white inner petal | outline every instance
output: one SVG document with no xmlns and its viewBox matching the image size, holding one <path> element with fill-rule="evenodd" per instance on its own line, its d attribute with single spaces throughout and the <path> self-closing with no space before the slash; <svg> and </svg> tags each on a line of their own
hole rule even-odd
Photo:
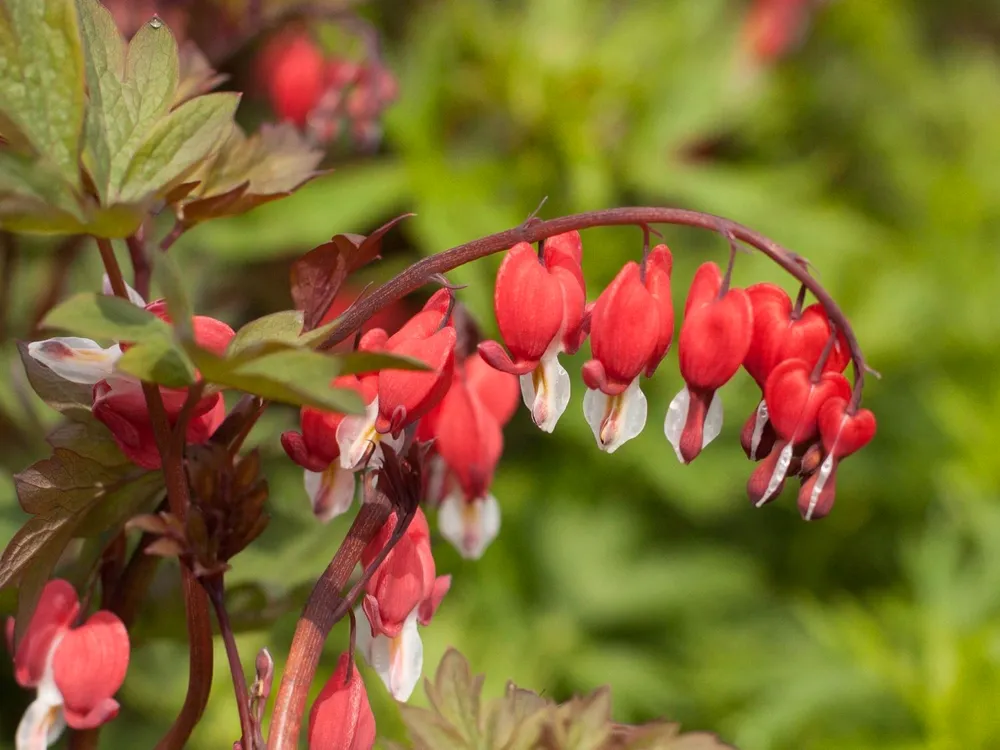
<svg viewBox="0 0 1000 750">
<path fill-rule="evenodd" d="M 410 697 L 421 675 L 423 656 L 422 642 L 417 629 L 417 612 L 416 608 L 407 618 L 397 638 L 390 638 L 381 634 L 372 638 L 370 625 L 360 606 L 355 612 L 358 623 L 356 634 L 356 646 L 369 664 L 376 672 L 396 700 L 405 701 Z"/>
<path fill-rule="evenodd" d="M 116 344 L 106 349 L 89 339 L 74 337 L 60 337 L 29 343 L 27 352 L 34 359 L 42 363 L 59 376 L 71 382 L 92 385 L 111 376 L 115 363 L 122 354 L 120 346 Z"/>
<path fill-rule="evenodd" d="M 757 451 L 769 418 L 769 415 L 765 400 L 761 400 L 757 407 L 755 421 L 751 439 L 750 460 L 757 460 Z"/>
<path fill-rule="evenodd" d="M 533 420 L 538 427 L 544 431 L 551 433 L 568 405 L 571 393 L 571 382 L 568 372 L 563 368 L 558 359 L 558 347 L 550 347 L 535 370 L 520 377 L 522 399 L 531 412 Z"/>
<path fill-rule="evenodd" d="M 370 445 L 379 443 L 384 437 L 378 434 L 374 428 L 378 413 L 378 399 L 377 397 L 367 406 L 365 415 L 346 415 L 337 427 L 336 438 L 340 452 L 340 462 L 343 469 L 353 470 L 360 469 Z M 372 455 L 373 463 L 376 457 Z"/>
<path fill-rule="evenodd" d="M 588 390 L 584 398 L 584 412 L 599 447 L 608 453 L 613 453 L 626 442 L 639 435 L 644 427 L 647 417 L 647 402 L 636 377 L 624 392 L 616 396 L 608 396 L 599 390 Z"/>
<path fill-rule="evenodd" d="M 313 511 L 319 521 L 326 523 L 349 510 L 355 496 L 356 485 L 354 472 L 343 468 L 335 461 L 323 472 L 304 471 L 305 488 L 310 500 Z"/>
<path fill-rule="evenodd" d="M 719 391 L 718 390 L 713 393 L 713 397 L 707 410 L 703 427 L 703 432 L 702 447 L 703 449 L 720 435 L 723 425 L 723 407 Z"/>
<path fill-rule="evenodd" d="M 439 506 L 438 527 L 443 537 L 452 544 L 464 559 L 479 559 L 491 542 L 495 539 L 499 532 L 501 516 L 498 502 L 491 493 L 467 503 L 460 491 L 456 491 L 449 494 Z"/>
<path fill-rule="evenodd" d="M 52 702 L 40 694 L 29 706 L 22 717 L 15 734 L 15 750 L 43 750 L 56 742 L 66 728 L 66 724 L 62 706 L 61 695 L 57 703 Z"/>
<path fill-rule="evenodd" d="M 833 468 L 834 459 L 832 453 L 826 457 L 821 465 L 817 479 L 813 487 L 805 517 L 806 521 L 810 521 Z"/>
<path fill-rule="evenodd" d="M 762 507 L 773 495 L 779 488 L 786 475 L 791 462 L 793 448 L 792 443 L 788 442 L 780 453 L 774 470 L 764 493 L 756 504 L 756 507 Z"/>
<path fill-rule="evenodd" d="M 664 432 L 667 439 L 673 447 L 678 458 L 681 463 L 686 463 L 680 451 L 680 440 L 687 421 L 690 402 L 690 394 L 686 386 L 673 398 L 667 410 L 664 425 Z"/>
<path fill-rule="evenodd" d="M 136 290 L 126 283 L 126 288 L 129 301 L 139 307 L 145 307 L 146 302 Z M 104 274 L 102 282 L 102 293 L 107 296 L 115 296 L 108 274 Z"/>
</svg>

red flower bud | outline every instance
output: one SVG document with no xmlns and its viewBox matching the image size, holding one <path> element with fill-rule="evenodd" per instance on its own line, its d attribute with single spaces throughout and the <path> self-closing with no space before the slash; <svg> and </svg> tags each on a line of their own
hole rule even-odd
<svg viewBox="0 0 1000 750">
<path fill-rule="evenodd" d="M 309 750 L 370 750 L 374 745 L 376 734 L 375 720 L 360 672 L 351 662 L 349 653 L 345 652 L 340 655 L 335 670 L 315 701 L 309 714 L 308 739 Z"/>
<path fill-rule="evenodd" d="M 779 496 L 784 488 L 785 481 L 788 475 L 796 473 L 798 459 L 793 456 L 791 445 L 784 441 L 779 441 L 774 443 L 770 452 L 759 464 L 752 473 L 747 485 L 747 491 L 749 499 L 756 507 L 760 507 Z"/>
<path fill-rule="evenodd" d="M 325 85 L 325 61 L 322 53 L 307 35 L 279 35 L 265 50 L 262 57 L 262 78 L 266 81 L 268 94 L 272 105 L 279 118 L 290 121 L 301 127 L 305 125 L 311 112 L 321 98 Z"/>
<path fill-rule="evenodd" d="M 685 306 L 685 316 L 679 336 L 678 349 L 680 368 L 686 386 L 670 404 L 664 426 L 665 433 L 682 463 L 689 463 L 720 433 L 722 424 L 722 405 L 715 392 L 733 376 L 742 363 L 750 347 L 753 329 L 753 312 L 749 297 L 745 290 L 731 288 L 722 295 L 722 274 L 716 263 L 704 263 L 696 272 Z"/>
<path fill-rule="evenodd" d="M 825 452 L 839 460 L 848 456 L 861 449 L 874 438 L 877 426 L 875 416 L 870 410 L 862 409 L 853 414 L 848 413 L 848 397 L 832 397 L 824 403 L 819 411 L 818 418 L 819 430 Z"/>
<path fill-rule="evenodd" d="M 755 410 L 747 419 L 741 432 L 741 446 L 749 459 L 756 461 L 769 454 L 777 438 L 774 428 L 769 419 L 766 402 L 762 399 Z"/>
<path fill-rule="evenodd" d="M 835 496 L 836 473 L 838 462 L 828 456 L 821 469 L 811 475 L 803 482 L 798 495 L 797 504 L 802 518 L 807 521 L 822 518 L 829 514 L 834 504 Z"/>
</svg>

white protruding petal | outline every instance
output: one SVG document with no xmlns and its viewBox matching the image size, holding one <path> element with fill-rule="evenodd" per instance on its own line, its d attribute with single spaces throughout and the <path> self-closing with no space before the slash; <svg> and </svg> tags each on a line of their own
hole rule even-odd
<svg viewBox="0 0 1000 750">
<path fill-rule="evenodd" d="M 66 728 L 66 724 L 62 708 L 61 695 L 56 702 L 52 700 L 50 696 L 40 694 L 29 706 L 22 717 L 15 734 L 15 750 L 44 750 L 55 743 Z"/>
<path fill-rule="evenodd" d="M 805 516 L 806 521 L 810 520 L 819 501 L 822 492 L 832 472 L 834 462 L 832 453 L 824 459 L 819 470 L 819 474 L 811 492 L 808 507 Z"/>
<path fill-rule="evenodd" d="M 761 400 L 757 407 L 754 425 L 751 440 L 750 459 L 756 461 L 757 459 L 757 451 L 769 418 L 769 413 L 765 401 Z"/>
<path fill-rule="evenodd" d="M 338 426 L 336 433 L 336 437 L 340 452 L 340 462 L 343 469 L 354 470 L 360 468 L 366 453 L 372 443 L 377 444 L 383 437 L 376 432 L 375 425 L 378 413 L 378 396 L 367 406 L 365 415 L 347 415 Z M 376 457 L 372 455 L 372 466 Z"/>
<path fill-rule="evenodd" d="M 545 354 L 535 370 L 520 377 L 520 384 L 523 401 L 531 412 L 533 421 L 543 431 L 551 433 L 568 405 L 570 397 L 571 381 L 568 373 L 561 365 L 558 359 L 558 349 Z"/>
<path fill-rule="evenodd" d="M 31 357 L 45 365 L 57 375 L 71 382 L 92 385 L 111 376 L 115 364 L 122 354 L 121 349 L 117 344 L 105 349 L 92 340 L 75 337 L 58 337 L 28 344 L 28 352 Z"/>
<path fill-rule="evenodd" d="M 133 288 L 125 283 L 129 301 L 135 305 L 141 307 L 145 307 L 146 302 L 140 294 Z M 107 296 L 115 296 L 108 274 L 104 274 L 102 282 L 102 293 Z"/>
<path fill-rule="evenodd" d="M 335 461 L 325 470 L 321 472 L 304 471 L 305 488 L 310 500 L 314 514 L 321 522 L 326 523 L 349 510 L 354 499 L 356 485 L 354 472 L 344 468 Z"/>
<path fill-rule="evenodd" d="M 680 440 L 687 421 L 690 399 L 690 394 L 686 386 L 673 399 L 667 409 L 664 425 L 664 432 L 667 439 L 673 447 L 678 458 L 681 463 L 686 463 L 680 451 Z"/>
<path fill-rule="evenodd" d="M 470 502 L 466 501 L 460 492 L 452 492 L 439 505 L 438 526 L 442 536 L 452 544 L 464 559 L 479 559 L 489 545 L 497 537 L 500 527 L 500 509 L 496 498 L 489 493 Z"/>
<path fill-rule="evenodd" d="M 615 396 L 608 396 L 601 391 L 588 389 L 584 399 L 584 414 L 591 428 L 598 446 L 607 453 L 613 453 L 623 444 L 640 434 L 645 425 L 647 417 L 647 402 L 636 377 L 622 394 Z"/>
<path fill-rule="evenodd" d="M 417 629 L 417 612 L 416 608 L 407 618 L 397 638 L 390 638 L 382 634 L 372 637 L 370 625 L 360 606 L 356 610 L 356 617 L 359 623 L 356 633 L 358 649 L 385 684 L 394 699 L 405 702 L 411 695 L 421 675 L 423 658 L 422 642 Z"/>
<path fill-rule="evenodd" d="M 720 435 L 723 425 L 723 407 L 719 391 L 715 391 L 706 413 L 703 429 L 702 450 L 706 447 Z"/>
<path fill-rule="evenodd" d="M 762 507 L 773 495 L 779 488 L 786 475 L 792 459 L 793 446 L 790 441 L 782 450 L 779 456 L 773 472 L 764 493 L 756 504 L 756 507 Z"/>
</svg>

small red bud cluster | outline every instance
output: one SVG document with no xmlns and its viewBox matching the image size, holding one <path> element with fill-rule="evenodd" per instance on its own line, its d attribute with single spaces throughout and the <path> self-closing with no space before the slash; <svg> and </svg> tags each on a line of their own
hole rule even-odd
<svg viewBox="0 0 1000 750">
<path fill-rule="evenodd" d="M 325 55 L 307 32 L 288 30 L 277 35 L 270 41 L 261 54 L 259 65 L 271 105 L 280 119 L 289 121 L 306 130 L 319 142 L 328 143 L 344 135 L 364 146 L 375 145 L 381 136 L 381 117 L 384 109 L 398 97 L 398 84 L 393 74 L 376 59 L 359 62 Z"/>
</svg>

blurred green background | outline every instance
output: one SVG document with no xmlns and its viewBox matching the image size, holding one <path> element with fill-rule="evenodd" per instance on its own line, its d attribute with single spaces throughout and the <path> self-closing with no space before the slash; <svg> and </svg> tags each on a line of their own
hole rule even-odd
<svg viewBox="0 0 1000 750">
<path fill-rule="evenodd" d="M 508 679 L 559 699 L 611 683 L 617 720 L 635 721 L 667 716 L 692 729 L 710 729 L 744 750 L 857 748 L 959 750 L 1000 746 L 1000 305 L 1000 10 L 994 0 L 832 0 L 817 9 L 799 44 L 774 63 L 751 62 L 743 44 L 749 3 L 723 0 L 443 0 L 381 1 L 362 8 L 383 36 L 387 64 L 399 77 L 400 99 L 386 114 L 384 140 L 375 154 L 334 154 L 335 174 L 245 217 L 203 225 L 176 245 L 202 311 L 236 324 L 291 305 L 285 280 L 291 259 L 337 232 L 365 232 L 404 210 L 418 213 L 391 234 L 386 259 L 358 281 L 385 279 L 409 260 L 518 224 L 547 196 L 543 217 L 619 205 L 670 205 L 715 212 L 749 225 L 806 256 L 850 317 L 879 380 L 871 380 L 864 403 L 879 417 L 878 438 L 840 470 L 837 505 L 827 520 L 804 524 L 794 506 L 794 489 L 763 511 L 750 507 L 743 488 L 751 467 L 738 446 L 738 429 L 757 402 L 753 381 L 742 372 L 725 391 L 727 429 L 691 467 L 679 466 L 659 427 L 664 409 L 681 385 L 673 352 L 647 387 L 652 416 L 644 434 L 611 456 L 599 453 L 582 415 L 579 369 L 589 349 L 565 363 L 574 375 L 574 399 L 553 436 L 537 431 L 522 408 L 507 430 L 505 455 L 493 489 L 503 508 L 503 531 L 479 562 L 464 562 L 444 541 L 434 546 L 439 571 L 454 574 L 454 585 L 432 625 L 422 630 L 427 675 L 450 644 L 460 648 L 496 695 Z M 297 423 L 294 409 L 273 408 L 251 438 L 268 457 L 273 523 L 229 575 L 245 664 L 265 643 L 281 665 L 304 593 L 336 549 L 347 521 L 320 527 L 310 515 L 299 470 L 284 457 L 276 436 Z M 138 630 L 120 718 L 103 731 L 104 748 L 150 747 L 176 714 L 188 679 L 176 569 L 165 565 Z M 18 400 L 19 366 L 7 341 L 0 400 L 0 539 L 6 541 L 22 521 L 9 476 L 46 452 L 34 420 L 53 416 Z M 641 247 L 640 232 L 617 228 L 583 235 L 590 300 Z M 10 335 L 24 337 L 53 265 L 66 262 L 40 242 L 18 267 Z M 228 748 L 239 731 L 221 645 L 212 700 L 190 748 Z M 664 237 L 674 252 L 677 305 L 698 262 L 725 259 L 725 244 L 710 234 L 666 227 Z M 495 336 L 491 280 L 500 259 L 490 257 L 451 275 L 488 336 Z M 15 686 L 6 659 L 0 667 L 0 748 L 32 696 Z M 68 268 L 67 290 L 92 289 L 101 277 L 97 253 L 86 245 Z M 399 715 L 373 673 L 365 672 L 382 733 L 400 737 Z M 765 258 L 740 257 L 736 281 L 783 280 Z M 324 680 L 348 637 L 344 623 L 334 631 L 320 676 Z M 247 122 L 269 117 L 262 101 L 245 102 Z"/>
</svg>

